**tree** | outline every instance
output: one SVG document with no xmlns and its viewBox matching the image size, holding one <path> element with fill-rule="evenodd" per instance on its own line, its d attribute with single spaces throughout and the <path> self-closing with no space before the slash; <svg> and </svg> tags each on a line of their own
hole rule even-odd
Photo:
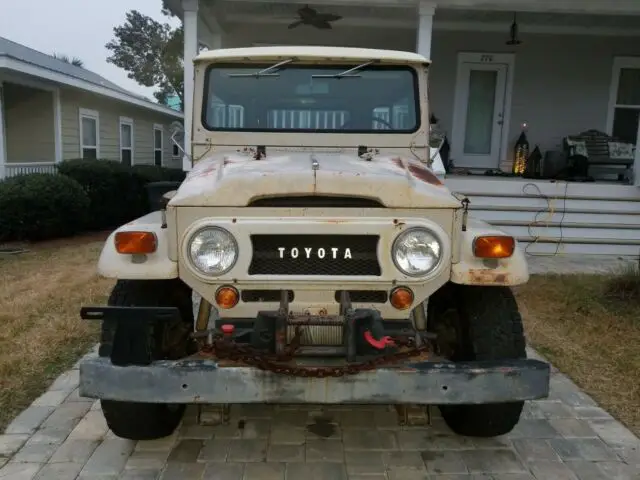
<svg viewBox="0 0 640 480">
<path fill-rule="evenodd" d="M 64 54 L 59 54 L 54 52 L 53 57 L 61 61 L 72 64 L 73 65 L 79 67 L 84 68 L 84 63 L 81 59 L 76 57 L 70 58 L 68 55 Z"/>
<path fill-rule="evenodd" d="M 173 28 L 167 23 L 161 23 L 135 10 L 126 13 L 126 20 L 123 25 L 114 27 L 114 34 L 115 38 L 106 44 L 106 48 L 113 53 L 106 61 L 123 69 L 128 72 L 128 77 L 147 87 L 157 86 L 158 90 L 154 92 L 154 96 L 158 102 L 165 104 L 168 97 L 174 94 L 178 96 L 183 106 L 183 27 Z M 170 12 L 163 7 L 163 14 L 170 16 Z"/>
</svg>

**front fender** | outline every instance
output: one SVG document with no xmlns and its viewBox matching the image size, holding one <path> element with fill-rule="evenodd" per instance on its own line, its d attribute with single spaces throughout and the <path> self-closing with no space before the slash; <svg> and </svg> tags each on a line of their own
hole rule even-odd
<svg viewBox="0 0 640 480">
<path fill-rule="evenodd" d="M 142 279 L 146 280 L 161 279 L 170 279 L 178 277 L 178 268 L 177 263 L 169 259 L 169 238 L 170 230 L 162 227 L 162 215 L 160 211 L 154 211 L 130 222 L 120 227 L 110 234 L 104 246 L 98 261 L 98 274 L 106 278 L 125 279 Z M 129 254 L 121 254 L 116 251 L 115 244 L 115 234 L 121 231 L 145 231 L 154 232 L 157 238 L 157 250 L 150 254 L 133 256 Z"/>
<path fill-rule="evenodd" d="M 467 230 L 460 233 L 462 237 L 460 244 L 460 261 L 452 265 L 451 274 L 451 281 L 458 284 L 492 286 L 511 286 L 526 283 L 529 278 L 528 265 L 524 253 L 517 242 L 512 256 L 504 259 L 486 259 L 475 257 L 473 253 L 473 239 L 479 236 L 490 235 L 506 235 L 503 231 L 480 220 L 469 218 L 467 222 Z"/>
</svg>

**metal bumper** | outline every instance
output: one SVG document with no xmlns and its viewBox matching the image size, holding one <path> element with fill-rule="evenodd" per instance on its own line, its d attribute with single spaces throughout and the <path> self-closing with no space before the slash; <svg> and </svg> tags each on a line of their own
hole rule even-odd
<svg viewBox="0 0 640 480">
<path fill-rule="evenodd" d="M 363 372 L 355 375 L 326 378 L 305 378 L 282 375 L 249 367 L 221 366 L 211 360 L 158 361 L 146 366 L 114 366 L 108 358 L 95 357 L 83 361 L 80 366 L 80 396 L 125 401 L 163 403 L 272 403 L 367 404 L 409 403 L 418 404 L 478 404 L 536 399 L 548 396 L 550 368 L 547 363 L 529 359 L 495 362 L 443 363 L 429 362 L 409 363 L 398 366 Z"/>
</svg>

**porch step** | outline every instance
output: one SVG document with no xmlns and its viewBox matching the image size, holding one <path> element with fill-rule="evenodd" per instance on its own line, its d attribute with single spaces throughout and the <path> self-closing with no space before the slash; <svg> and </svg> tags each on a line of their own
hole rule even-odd
<svg viewBox="0 0 640 480">
<path fill-rule="evenodd" d="M 470 200 L 470 216 L 486 221 L 517 238 L 527 253 L 543 255 L 569 254 L 638 256 L 640 252 L 640 187 L 609 183 L 576 183 L 541 181 L 508 178 L 498 179 L 478 177 L 452 177 L 445 179 L 445 184 L 453 191 L 465 194 Z"/>
</svg>

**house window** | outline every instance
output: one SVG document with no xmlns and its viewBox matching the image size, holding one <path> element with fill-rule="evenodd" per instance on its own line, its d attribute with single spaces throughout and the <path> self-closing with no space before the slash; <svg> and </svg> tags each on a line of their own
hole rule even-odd
<svg viewBox="0 0 640 480">
<path fill-rule="evenodd" d="M 608 123 L 608 129 L 614 137 L 618 137 L 621 141 L 636 144 L 638 140 L 638 130 L 640 118 L 640 57 L 635 58 L 615 58 L 614 63 L 610 96 L 610 105 Z"/>
<path fill-rule="evenodd" d="M 79 121 L 80 153 L 82 159 L 95 159 L 99 158 L 99 115 L 96 110 L 80 109 L 79 114 Z"/>
<path fill-rule="evenodd" d="M 163 162 L 163 127 L 160 125 L 154 125 L 154 164 L 157 166 L 162 166 Z"/>
<path fill-rule="evenodd" d="M 133 165 L 133 120 L 125 117 L 120 117 L 120 159 L 123 164 L 129 166 Z"/>
</svg>

